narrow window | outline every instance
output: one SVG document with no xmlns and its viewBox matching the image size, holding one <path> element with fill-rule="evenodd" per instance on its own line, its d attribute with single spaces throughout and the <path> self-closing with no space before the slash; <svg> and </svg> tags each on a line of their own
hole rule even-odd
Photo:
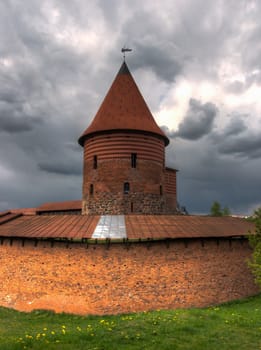
<svg viewBox="0 0 261 350">
<path fill-rule="evenodd" d="M 125 182 L 124 185 L 124 194 L 128 194 L 130 190 L 130 186 L 129 182 Z"/>
<path fill-rule="evenodd" d="M 133 212 L 133 202 L 131 202 L 131 212 Z"/>
<path fill-rule="evenodd" d="M 97 155 L 94 155 L 93 158 L 93 168 L 96 169 L 97 169 Z"/>
<path fill-rule="evenodd" d="M 89 193 L 91 195 L 93 195 L 94 189 L 94 188 L 93 184 L 90 184 Z"/>
<path fill-rule="evenodd" d="M 162 197 L 163 193 L 162 184 L 161 186 L 160 184 L 160 194 Z"/>
<path fill-rule="evenodd" d="M 131 153 L 131 166 L 132 168 L 136 168 L 137 158 L 137 153 Z"/>
</svg>

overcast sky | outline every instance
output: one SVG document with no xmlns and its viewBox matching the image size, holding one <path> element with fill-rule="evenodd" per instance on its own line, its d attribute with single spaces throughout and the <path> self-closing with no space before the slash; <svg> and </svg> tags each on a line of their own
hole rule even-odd
<svg viewBox="0 0 261 350">
<path fill-rule="evenodd" d="M 42 0 L 0 0 L 0 211 L 10 208 L 37 206 L 45 202 L 80 199 L 82 183 L 82 149 L 76 141 L 91 121 L 118 71 L 122 62 L 121 48 L 125 44 L 134 50 L 127 56 L 127 64 L 158 124 L 164 128 L 171 141 L 166 151 L 167 165 L 178 169 L 178 200 L 191 213 L 208 213 L 214 199 L 238 214 L 250 213 L 261 204 L 261 2 L 257 0 L 226 0 L 222 1 L 188 0 L 121 1 L 117 0 Z"/>
</svg>

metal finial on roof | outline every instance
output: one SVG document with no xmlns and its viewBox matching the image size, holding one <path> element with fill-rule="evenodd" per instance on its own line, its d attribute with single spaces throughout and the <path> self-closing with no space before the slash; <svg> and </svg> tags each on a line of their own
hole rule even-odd
<svg viewBox="0 0 261 350">
<path fill-rule="evenodd" d="M 121 50 L 121 51 L 123 54 L 124 62 L 125 60 L 125 54 L 126 52 L 130 52 L 133 50 L 124 46 Z"/>
</svg>

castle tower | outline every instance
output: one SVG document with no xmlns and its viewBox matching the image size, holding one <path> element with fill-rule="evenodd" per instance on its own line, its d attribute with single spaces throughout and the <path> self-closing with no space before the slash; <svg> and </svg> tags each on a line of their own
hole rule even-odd
<svg viewBox="0 0 261 350">
<path fill-rule="evenodd" d="M 124 61 L 112 85 L 92 122 L 79 139 L 79 144 L 84 147 L 83 192 L 83 201 L 82 214 L 128 214 L 132 213 L 157 214 L 176 213 L 176 169 L 165 168 L 165 147 L 169 142 L 168 138 L 156 123 L 133 78 L 127 66 Z"/>
</svg>

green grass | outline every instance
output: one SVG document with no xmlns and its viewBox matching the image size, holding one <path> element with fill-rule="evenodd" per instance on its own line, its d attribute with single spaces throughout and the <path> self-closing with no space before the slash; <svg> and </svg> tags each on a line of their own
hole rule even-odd
<svg viewBox="0 0 261 350">
<path fill-rule="evenodd" d="M 46 311 L 36 311 L 29 313 L 22 313 L 6 308 L 0 308 L 0 350 L 21 349 L 58 349 L 65 350 L 70 349 L 74 350 L 81 349 L 111 350 L 126 349 L 150 349 L 161 350 L 190 349 L 224 350 L 229 349 L 252 350 L 261 349 L 261 294 L 241 301 L 203 309 L 193 309 L 145 312 L 141 313 L 115 316 L 88 316 L 84 317 L 66 314 L 56 314 Z"/>
</svg>

